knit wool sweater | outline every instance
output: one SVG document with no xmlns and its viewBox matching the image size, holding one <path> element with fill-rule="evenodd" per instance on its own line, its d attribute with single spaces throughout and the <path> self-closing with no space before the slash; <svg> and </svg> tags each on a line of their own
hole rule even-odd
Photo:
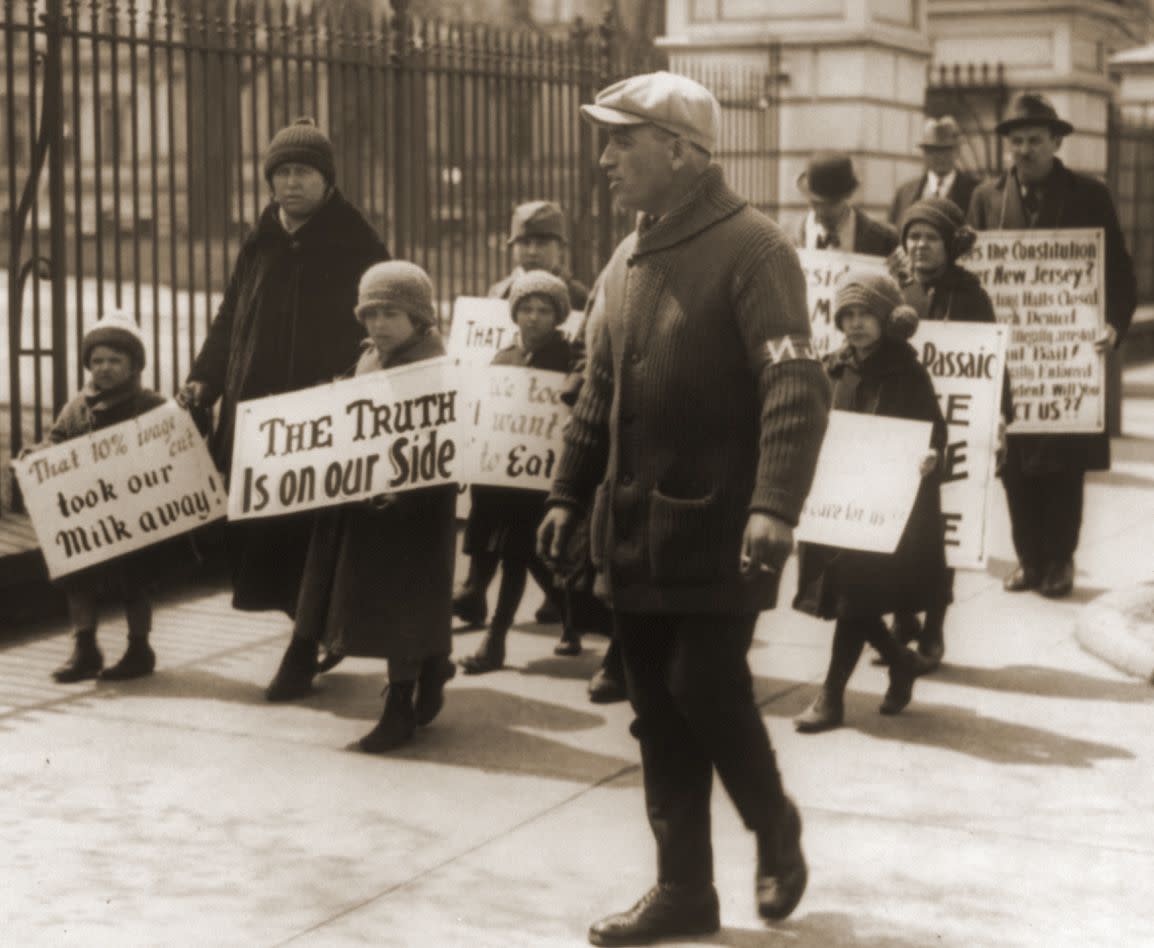
<svg viewBox="0 0 1154 948">
<path fill-rule="evenodd" d="M 811 483 L 829 410 L 829 385 L 811 347 L 804 275 L 787 235 L 726 186 L 718 166 L 712 166 L 680 206 L 659 220 L 642 218 L 636 231 L 620 244 L 598 281 L 606 321 L 590 353 L 586 379 L 571 419 L 550 502 L 583 509 L 591 505 L 590 542 L 592 560 L 598 570 L 597 591 L 618 611 L 641 613 L 751 613 L 774 605 L 777 581 L 771 573 L 746 581 L 739 571 L 742 536 L 750 511 L 761 511 L 795 524 Z"/>
</svg>

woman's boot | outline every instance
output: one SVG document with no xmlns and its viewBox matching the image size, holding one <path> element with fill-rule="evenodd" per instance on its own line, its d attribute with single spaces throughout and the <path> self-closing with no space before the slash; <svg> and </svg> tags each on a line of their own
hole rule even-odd
<svg viewBox="0 0 1154 948">
<path fill-rule="evenodd" d="M 99 676 L 102 681 L 111 681 L 128 680 L 146 676 L 155 671 L 156 657 L 147 636 L 129 636 L 126 650 L 118 662 L 114 665 L 103 670 Z"/>
<path fill-rule="evenodd" d="M 416 723 L 421 726 L 429 725 L 438 715 L 444 704 L 444 684 L 455 676 L 456 668 L 447 654 L 426 659 L 422 664 L 418 681 L 414 707 Z"/>
<path fill-rule="evenodd" d="M 887 634 L 890 643 L 885 654 L 889 668 L 889 685 L 879 709 L 882 714 L 893 715 L 900 713 L 910 703 L 915 679 L 929 669 L 928 663 L 915 652 L 899 644 Z"/>
<path fill-rule="evenodd" d="M 505 646 L 507 630 L 494 625 L 484 636 L 480 645 L 474 654 L 460 659 L 459 663 L 466 675 L 476 675 L 483 674 L 501 669 L 504 665 L 506 651 Z"/>
<path fill-rule="evenodd" d="M 60 683 L 72 683 L 97 677 L 103 668 L 103 656 L 97 645 L 95 628 L 80 628 L 74 634 L 74 646 L 73 651 L 67 661 L 52 673 L 54 680 Z"/>
<path fill-rule="evenodd" d="M 386 690 L 386 701 L 382 715 L 376 727 L 358 742 L 360 749 L 367 753 L 383 753 L 407 743 L 413 736 L 416 726 L 414 703 L 415 682 L 404 682 L 390 683 Z"/>
<path fill-rule="evenodd" d="M 853 620 L 838 620 L 835 625 L 830 661 L 826 678 L 821 691 L 809 708 L 794 720 L 795 728 L 799 733 L 816 733 L 838 727 L 844 722 L 844 693 L 850 677 L 858 662 L 866 640 L 860 622 Z"/>
<path fill-rule="evenodd" d="M 276 674 L 266 689 L 265 695 L 268 702 L 285 702 L 305 697 L 311 692 L 313 679 L 317 673 L 318 667 L 317 657 L 318 643 L 314 640 L 293 637 L 290 641 Z"/>
</svg>

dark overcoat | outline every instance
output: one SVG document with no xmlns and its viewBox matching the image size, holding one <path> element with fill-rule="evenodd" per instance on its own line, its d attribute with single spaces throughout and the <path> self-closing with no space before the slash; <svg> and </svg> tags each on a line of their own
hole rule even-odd
<svg viewBox="0 0 1154 948">
<path fill-rule="evenodd" d="M 451 605 L 455 548 L 456 485 L 448 484 L 398 493 L 381 509 L 366 501 L 322 510 L 315 519 L 297 605 L 294 636 L 322 641 L 334 652 L 354 656 L 379 657 L 410 664 L 451 652 Z M 397 352 L 382 366 L 376 348 L 368 345 L 354 371 L 358 375 L 442 356 L 446 353 L 440 334 L 433 329 Z"/>
<path fill-rule="evenodd" d="M 360 213 L 335 190 L 326 203 L 291 236 L 282 226 L 276 204 L 270 204 L 240 250 L 224 298 L 190 374 L 190 380 L 205 383 L 209 403 L 220 398 L 217 424 L 211 442 L 214 458 L 227 480 L 230 474 L 236 406 L 240 401 L 288 392 L 330 381 L 356 360 L 364 330 L 354 315 L 359 277 L 372 263 L 389 258 L 383 243 Z M 231 524 L 229 530 L 235 609 L 280 609 L 292 615 L 313 515 L 308 513 Z"/>
<path fill-rule="evenodd" d="M 887 224 L 871 217 L 859 208 L 854 208 L 855 223 L 854 228 L 854 242 L 853 253 L 875 256 L 888 257 L 899 245 L 900 239 L 896 230 Z M 801 219 L 795 234 L 795 241 L 799 247 L 806 247 L 806 215 Z M 850 248 L 839 248 L 848 252 Z"/>
<path fill-rule="evenodd" d="M 1092 177 L 1070 171 L 1056 159 L 1051 173 L 1042 184 L 1043 194 L 1038 220 L 1032 225 L 1035 229 L 1076 228 L 1102 228 L 1104 232 L 1106 305 L 1106 320 L 1116 330 L 1120 344 L 1130 324 L 1137 303 L 1137 292 L 1133 269 L 1111 196 L 1105 185 Z M 1007 465 L 1014 465 L 1030 476 L 1093 470 L 1107 470 L 1110 465 L 1110 449 L 1108 433 L 1086 435 L 1009 435 Z M 968 216 L 971 225 L 980 230 L 1031 229 L 1031 223 L 1022 204 L 1021 192 L 1016 173 L 1012 170 L 979 186 L 972 198 Z"/>
<path fill-rule="evenodd" d="M 950 579 L 945 560 L 945 537 L 941 511 L 940 474 L 937 470 L 922 479 L 907 525 L 894 554 L 883 554 L 811 544 L 800 544 L 798 592 L 793 604 L 798 610 L 826 619 L 875 617 L 894 612 L 918 612 L 948 599 Z M 930 378 L 910 344 L 886 335 L 878 349 L 858 365 L 847 347 L 827 357 L 826 365 L 834 386 L 833 409 L 933 422 L 932 447 L 941 453 L 945 447 L 947 430 Z"/>
<path fill-rule="evenodd" d="M 479 485 L 471 488 L 471 507 L 464 534 L 464 552 L 470 555 L 487 552 L 526 560 L 534 553 L 537 529 L 544 515 L 547 492 L 505 487 Z M 549 340 L 535 352 L 528 352 L 517 345 L 509 346 L 495 354 L 491 365 L 513 365 L 568 374 L 572 361 L 571 345 L 560 332 L 555 331 Z"/>
<path fill-rule="evenodd" d="M 137 374 L 129 383 L 110 391 L 98 391 L 90 382 L 64 406 L 48 433 L 46 440 L 47 444 L 59 444 L 134 418 L 164 404 L 166 398 L 140 385 L 140 378 Z M 100 599 L 142 592 L 161 578 L 164 568 L 171 558 L 158 556 L 158 547 L 162 547 L 167 555 L 177 551 L 191 558 L 192 554 L 185 538 L 177 538 L 137 550 L 62 577 L 56 584 L 67 593 L 73 591 Z"/>
<path fill-rule="evenodd" d="M 618 247 L 599 279 L 605 321 L 590 353 L 585 382 L 565 433 L 565 448 L 549 501 L 580 511 L 591 507 L 590 554 L 598 571 L 596 590 L 616 611 L 643 614 L 749 614 L 772 606 L 778 589 L 772 573 L 746 579 L 739 570 L 742 539 L 751 510 L 795 523 L 811 483 L 828 411 L 829 385 L 812 350 L 804 275 L 787 235 L 726 186 L 720 166 L 710 167 L 679 206 L 658 220 L 646 215 Z"/>
<path fill-rule="evenodd" d="M 920 200 L 925 188 L 928 175 L 924 172 L 919 176 L 905 182 L 896 190 L 889 212 L 889 220 L 895 227 L 899 226 L 903 215 L 910 206 Z M 958 169 L 953 183 L 946 196 L 964 212 L 968 210 L 973 193 L 979 183 L 979 179 L 974 175 L 962 169 Z"/>
</svg>

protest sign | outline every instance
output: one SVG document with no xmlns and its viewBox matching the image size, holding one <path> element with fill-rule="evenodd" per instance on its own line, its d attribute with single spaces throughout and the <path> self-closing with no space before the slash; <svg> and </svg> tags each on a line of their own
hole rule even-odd
<svg viewBox="0 0 1154 948">
<path fill-rule="evenodd" d="M 931 423 L 836 410 L 831 413 L 819 456 L 814 481 L 804 506 L 796 532 L 797 540 L 851 549 L 891 554 L 896 549 L 910 514 L 921 480 L 918 465 L 930 446 Z"/>
<path fill-rule="evenodd" d="M 1006 358 L 1013 395 L 1015 417 L 1010 433 L 1090 433 L 1105 430 L 1105 358 L 1094 348 L 1094 339 L 1105 324 L 1104 241 L 1102 229 L 1073 230 L 1015 230 L 982 232 L 974 251 L 960 262 L 978 276 L 994 304 L 999 321 L 1011 326 Z"/>
<path fill-rule="evenodd" d="M 1001 409 L 1004 357 L 1008 328 L 993 324 L 927 321 L 920 323 L 911 342 L 930 375 L 948 428 L 948 442 L 942 464 L 942 502 L 948 565 L 958 568 L 984 568 L 986 558 L 986 513 L 989 487 L 993 478 L 996 435 Z"/>
<path fill-rule="evenodd" d="M 461 296 L 454 301 L 452 321 L 447 348 L 448 354 L 463 365 L 487 365 L 498 351 L 511 345 L 518 339 L 517 328 L 510 315 L 509 304 L 507 299 L 468 297 Z M 571 311 L 558 329 L 571 341 L 580 328 L 584 317 L 582 311 Z"/>
<path fill-rule="evenodd" d="M 565 374 L 514 366 L 486 366 L 473 369 L 475 409 L 461 475 L 468 483 L 549 491 L 562 448 L 562 430 L 570 410 L 559 400 Z"/>
<path fill-rule="evenodd" d="M 12 463 L 51 578 L 56 578 L 179 535 L 225 515 L 224 484 L 190 415 L 171 401 L 135 418 L 35 452 Z"/>
<path fill-rule="evenodd" d="M 234 520 L 281 515 L 345 503 L 378 495 L 456 482 L 459 459 L 458 437 L 459 369 L 447 357 L 371 373 L 299 391 L 239 403 L 237 411 L 227 516 Z"/>
<path fill-rule="evenodd" d="M 806 279 L 812 338 L 814 349 L 819 358 L 841 347 L 844 338 L 833 322 L 834 311 L 833 307 L 837 280 L 850 269 L 862 270 L 881 275 L 889 275 L 884 258 L 838 251 L 799 249 L 798 253 Z"/>
</svg>

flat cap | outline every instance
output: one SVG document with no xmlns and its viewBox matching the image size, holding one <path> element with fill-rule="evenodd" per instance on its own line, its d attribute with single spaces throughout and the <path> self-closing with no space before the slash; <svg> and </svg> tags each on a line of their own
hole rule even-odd
<svg viewBox="0 0 1154 948">
<path fill-rule="evenodd" d="M 651 124 L 682 137 L 710 153 L 715 151 L 720 132 L 721 112 L 719 104 L 711 92 L 699 83 L 687 77 L 663 71 L 633 76 L 615 83 L 598 92 L 593 104 L 581 106 L 581 115 L 597 125 L 614 127 Z"/>
<path fill-rule="evenodd" d="M 566 242 L 564 216 L 561 208 L 553 202 L 542 200 L 525 202 L 515 208 L 512 215 L 508 244 L 512 244 L 521 239 L 531 237 L 551 237 Z"/>
</svg>

